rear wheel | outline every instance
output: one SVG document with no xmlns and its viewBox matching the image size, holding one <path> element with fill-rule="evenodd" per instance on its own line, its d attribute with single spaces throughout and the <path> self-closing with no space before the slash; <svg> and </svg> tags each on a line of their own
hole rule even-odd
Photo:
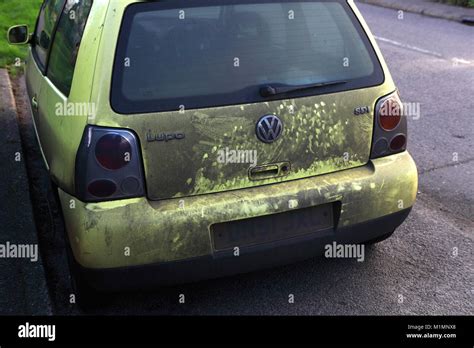
<svg viewBox="0 0 474 348">
<path fill-rule="evenodd" d="M 70 272 L 71 286 L 73 292 L 75 296 L 76 303 L 83 309 L 95 308 L 101 304 L 105 298 L 105 295 L 91 287 L 81 274 L 79 270 L 79 266 L 75 260 L 70 247 L 68 243 L 67 248 L 68 252 L 68 260 Z"/>
<path fill-rule="evenodd" d="M 64 230 L 64 245 L 66 252 L 67 259 L 70 277 L 71 290 L 75 298 L 76 304 L 83 309 L 95 307 L 99 305 L 104 296 L 103 294 L 95 290 L 89 285 L 80 272 L 80 268 L 75 259 L 71 248 L 68 235 L 66 230 L 66 226 L 63 220 Z M 53 195 L 60 212 L 61 218 L 63 219 L 63 214 L 58 192 L 58 186 L 51 180 L 51 186 Z"/>
</svg>

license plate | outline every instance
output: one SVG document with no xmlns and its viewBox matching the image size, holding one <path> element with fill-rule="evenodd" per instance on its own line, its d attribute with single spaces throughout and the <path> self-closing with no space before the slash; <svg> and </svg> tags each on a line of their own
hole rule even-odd
<svg viewBox="0 0 474 348">
<path fill-rule="evenodd" d="M 313 233 L 334 227 L 333 208 L 333 204 L 327 204 L 300 209 L 258 217 L 215 224 L 211 226 L 211 233 L 215 249 L 220 250 L 238 247 L 248 246 L 276 241 L 303 235 Z"/>
</svg>

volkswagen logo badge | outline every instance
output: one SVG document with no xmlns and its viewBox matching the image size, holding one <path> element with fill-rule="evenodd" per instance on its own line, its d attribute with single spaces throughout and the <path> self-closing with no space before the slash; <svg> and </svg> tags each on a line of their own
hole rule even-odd
<svg viewBox="0 0 474 348">
<path fill-rule="evenodd" d="M 259 140 L 266 143 L 271 143 L 277 140 L 281 135 L 283 131 L 283 124 L 279 118 L 275 115 L 266 115 L 261 117 L 257 123 L 256 128 L 256 134 Z"/>
</svg>

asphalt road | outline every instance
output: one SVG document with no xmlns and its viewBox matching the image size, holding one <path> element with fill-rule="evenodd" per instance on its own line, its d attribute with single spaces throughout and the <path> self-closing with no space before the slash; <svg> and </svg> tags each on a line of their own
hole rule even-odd
<svg viewBox="0 0 474 348">
<path fill-rule="evenodd" d="M 420 103 L 420 115 L 409 118 L 409 150 L 417 162 L 420 173 L 420 184 L 418 200 L 410 216 L 391 238 L 380 244 L 366 249 L 365 262 L 358 262 L 353 259 L 326 259 L 322 257 L 300 263 L 274 269 L 143 293 L 112 295 L 90 314 L 177 314 L 314 315 L 362 315 L 431 314 L 474 315 L 473 209 L 474 191 L 473 114 L 474 78 L 474 28 L 454 22 L 405 13 L 403 20 L 397 19 L 397 11 L 360 4 L 360 8 L 373 32 L 377 36 L 382 51 L 405 102 Z M 54 312 L 60 314 L 81 314 L 82 310 L 67 301 L 70 291 L 60 237 L 61 224 L 54 206 L 46 209 L 43 204 L 51 195 L 35 149 L 29 149 L 29 173 L 34 172 L 32 197 L 36 202 L 36 218 L 53 215 L 53 219 L 37 223 L 39 230 Z M 22 132 L 30 137 L 30 143 L 34 144 L 28 124 L 24 120 Z M 178 300 L 180 294 L 184 294 L 186 301 L 181 305 Z M 290 294 L 294 295 L 294 303 L 287 302 Z"/>
</svg>

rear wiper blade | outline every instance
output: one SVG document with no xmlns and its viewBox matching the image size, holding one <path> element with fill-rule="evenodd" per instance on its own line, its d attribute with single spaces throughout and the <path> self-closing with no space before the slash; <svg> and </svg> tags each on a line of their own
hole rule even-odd
<svg viewBox="0 0 474 348">
<path fill-rule="evenodd" d="M 316 83 L 303 85 L 281 86 L 277 86 L 267 85 L 260 88 L 260 95 L 263 97 L 269 97 L 277 95 L 296 91 L 300 91 L 308 89 L 317 88 L 327 86 L 347 83 L 347 81 L 339 80 L 337 81 L 333 81 Z"/>
</svg>

